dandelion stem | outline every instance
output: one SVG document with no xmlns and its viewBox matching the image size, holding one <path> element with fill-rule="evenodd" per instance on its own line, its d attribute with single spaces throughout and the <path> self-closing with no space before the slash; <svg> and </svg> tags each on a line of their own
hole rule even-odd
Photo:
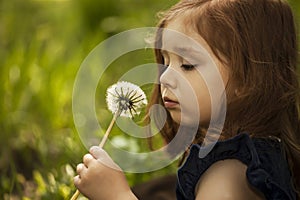
<svg viewBox="0 0 300 200">
<path fill-rule="evenodd" d="M 76 200 L 80 194 L 79 190 L 77 189 L 75 193 L 73 195 L 70 200 Z"/>
<path fill-rule="evenodd" d="M 101 149 L 104 145 L 106 141 L 107 140 L 113 126 L 117 118 L 120 114 L 122 112 L 118 111 L 114 114 L 112 121 L 111 119 L 111 121 L 109 126 L 108 129 L 107 129 L 105 134 L 99 145 L 99 146 Z"/>
</svg>

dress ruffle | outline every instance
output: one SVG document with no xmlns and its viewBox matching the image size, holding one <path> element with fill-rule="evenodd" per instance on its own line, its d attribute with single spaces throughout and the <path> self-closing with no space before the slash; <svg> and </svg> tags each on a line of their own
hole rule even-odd
<svg viewBox="0 0 300 200">
<path fill-rule="evenodd" d="M 265 195 L 266 200 L 296 200 L 296 195 L 292 187 L 291 176 L 285 155 L 285 154 L 281 147 L 281 143 L 277 139 L 255 138 L 250 138 L 248 134 L 243 133 L 224 141 L 217 142 L 211 151 L 204 158 L 200 158 L 199 155 L 200 151 L 205 151 L 206 147 L 202 147 L 199 145 L 192 145 L 190 151 L 189 155 L 184 164 L 178 171 L 178 180 L 176 193 L 178 200 L 190 200 L 195 199 L 194 191 L 200 177 L 211 165 L 218 161 L 228 159 L 238 159 L 246 165 L 248 166 L 246 173 L 247 178 L 250 184 Z"/>
</svg>

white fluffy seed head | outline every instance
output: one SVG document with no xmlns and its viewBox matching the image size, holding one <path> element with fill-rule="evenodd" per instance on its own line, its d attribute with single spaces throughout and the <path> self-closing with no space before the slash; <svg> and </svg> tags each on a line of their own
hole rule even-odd
<svg viewBox="0 0 300 200">
<path fill-rule="evenodd" d="M 113 85 L 108 88 L 106 94 L 106 100 L 108 108 L 113 114 L 119 112 L 119 115 L 125 117 L 129 117 L 131 118 L 140 113 L 143 106 L 147 105 L 147 101 L 146 96 L 142 89 L 138 86 L 129 82 L 124 81 L 120 81 Z"/>
</svg>

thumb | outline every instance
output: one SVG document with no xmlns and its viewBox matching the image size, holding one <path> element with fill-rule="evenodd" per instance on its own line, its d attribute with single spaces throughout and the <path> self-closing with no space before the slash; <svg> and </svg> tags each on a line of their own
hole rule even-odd
<svg viewBox="0 0 300 200">
<path fill-rule="evenodd" d="M 101 148 L 98 146 L 93 146 L 90 148 L 90 152 L 93 157 L 106 166 L 114 169 L 120 171 L 122 171 L 120 167 L 115 163 L 105 150 Z"/>
<path fill-rule="evenodd" d="M 96 159 L 98 159 L 105 156 L 108 156 L 106 152 L 101 148 L 97 146 L 92 146 L 89 151 L 92 156 Z"/>
</svg>

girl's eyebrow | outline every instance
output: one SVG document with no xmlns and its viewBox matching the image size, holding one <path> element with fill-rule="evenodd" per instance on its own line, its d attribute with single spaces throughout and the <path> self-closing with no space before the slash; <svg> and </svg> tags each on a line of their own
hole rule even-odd
<svg viewBox="0 0 300 200">
<path fill-rule="evenodd" d="M 199 50 L 198 50 L 193 47 L 176 47 L 176 46 L 172 48 L 171 47 L 169 51 L 162 48 L 161 51 L 162 56 L 167 56 L 170 52 L 173 53 L 174 53 L 180 56 L 181 57 L 195 58 L 199 57 L 198 58 L 204 54 Z"/>
<path fill-rule="evenodd" d="M 198 50 L 192 47 L 174 47 L 175 52 L 184 53 L 182 54 L 190 53 L 188 54 L 192 53 L 193 54 L 200 53 Z"/>
<path fill-rule="evenodd" d="M 162 47 L 161 52 L 161 53 L 165 55 L 169 53 L 170 52 L 178 54 L 178 53 L 181 54 L 185 55 L 188 54 L 199 54 L 202 52 L 192 47 L 173 47 L 172 49 L 168 50 L 163 49 Z"/>
</svg>

